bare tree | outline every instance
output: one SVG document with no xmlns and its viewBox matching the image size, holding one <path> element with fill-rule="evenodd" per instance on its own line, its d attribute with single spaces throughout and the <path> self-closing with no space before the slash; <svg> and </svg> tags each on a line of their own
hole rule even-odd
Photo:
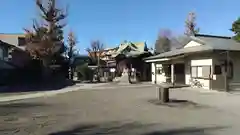
<svg viewBox="0 0 240 135">
<path fill-rule="evenodd" d="M 197 26 L 196 21 L 196 14 L 194 12 L 190 12 L 188 15 L 188 16 L 185 22 L 185 28 L 186 26 L 185 34 L 189 36 L 194 35 L 198 33 L 199 33 L 200 29 L 198 28 L 196 28 L 196 24 Z"/>
<path fill-rule="evenodd" d="M 87 48 L 86 50 L 88 53 L 90 57 L 92 62 L 95 63 L 97 62 L 97 78 L 96 78 L 99 82 L 100 80 L 100 65 L 101 67 L 100 63 L 100 59 L 102 52 L 104 49 L 104 45 L 98 40 L 91 42 L 91 44 L 90 48 Z"/>
<path fill-rule="evenodd" d="M 99 60 L 101 56 L 102 51 L 104 50 L 104 45 L 98 40 L 94 40 L 96 41 L 92 41 L 91 44 L 90 48 L 87 48 L 86 50 L 88 53 L 92 61 L 93 61 L 98 63 L 98 66 L 100 61 Z"/>
</svg>

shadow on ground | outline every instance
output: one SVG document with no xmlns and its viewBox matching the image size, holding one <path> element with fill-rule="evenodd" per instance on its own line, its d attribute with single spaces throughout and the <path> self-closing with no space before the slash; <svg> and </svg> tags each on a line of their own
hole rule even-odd
<svg viewBox="0 0 240 135">
<path fill-rule="evenodd" d="M 201 128 L 193 127 L 189 127 L 187 128 L 179 129 L 167 130 L 159 131 L 149 132 L 151 133 L 141 134 L 144 135 L 211 135 L 212 133 L 212 132 L 223 129 L 223 128 L 227 128 L 225 127 L 207 127 Z"/>
<path fill-rule="evenodd" d="M 48 134 L 51 135 L 94 135 L 98 134 L 111 135 L 208 135 L 213 131 L 219 130 L 224 128 L 226 127 L 205 127 L 201 128 L 191 127 L 180 129 L 165 130 L 161 130 L 158 128 L 162 125 L 156 124 L 143 124 L 136 122 L 129 123 L 109 122 L 110 123 L 101 124 L 97 124 L 81 125 L 68 130 L 52 133 Z"/>
<path fill-rule="evenodd" d="M 152 100 L 148 100 L 148 102 L 154 104 L 154 105 L 158 105 L 170 107 L 185 107 L 196 108 L 194 109 L 199 108 L 206 108 L 207 106 L 196 103 L 191 101 L 185 100 L 174 99 L 170 99 L 169 102 L 165 103 L 162 103 L 160 100 L 156 99 L 150 99 Z"/>
<path fill-rule="evenodd" d="M 4 104 L 0 104 L 0 116 L 7 116 L 13 114 L 19 113 L 23 111 L 28 111 L 28 109 L 35 108 L 39 107 L 45 109 L 42 107 L 46 107 L 50 105 L 48 105 L 43 103 L 6 103 Z"/>
<path fill-rule="evenodd" d="M 47 91 L 58 90 L 66 87 L 69 86 L 75 85 L 75 82 L 70 80 L 57 80 L 55 81 L 44 82 L 32 83 L 24 83 L 16 85 L 6 86 L 4 86 L 0 87 L 0 93 L 9 93 L 26 92 L 43 91 Z"/>
</svg>

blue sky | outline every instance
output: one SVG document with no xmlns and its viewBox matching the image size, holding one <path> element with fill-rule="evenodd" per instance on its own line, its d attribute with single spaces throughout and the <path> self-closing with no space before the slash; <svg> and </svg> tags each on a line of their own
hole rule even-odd
<svg viewBox="0 0 240 135">
<path fill-rule="evenodd" d="M 229 30 L 233 21 L 240 17 L 240 12 L 239 8 L 240 2 L 239 0 L 60 0 L 62 6 L 69 4 L 69 15 L 66 21 L 68 24 L 65 29 L 67 33 L 71 28 L 76 34 L 79 42 L 77 48 L 83 53 L 84 48 L 88 47 L 91 41 L 97 39 L 101 41 L 105 44 L 105 47 L 111 47 L 115 46 L 124 40 L 129 40 L 137 42 L 142 41 L 147 41 L 148 46 L 152 46 L 157 38 L 158 32 L 162 29 L 170 29 L 174 35 L 179 35 L 184 33 L 184 22 L 189 11 L 194 11 L 197 15 L 197 24 L 200 29 L 200 33 L 209 34 L 231 36 L 232 32 Z M 23 0 L 22 4 L 19 0 L 1 0 L 1 10 L 0 14 L 1 18 L 0 25 L 0 33 L 22 33 L 24 27 L 30 27 L 32 23 L 32 19 L 38 15 L 38 11 L 35 7 L 34 0 Z"/>
</svg>

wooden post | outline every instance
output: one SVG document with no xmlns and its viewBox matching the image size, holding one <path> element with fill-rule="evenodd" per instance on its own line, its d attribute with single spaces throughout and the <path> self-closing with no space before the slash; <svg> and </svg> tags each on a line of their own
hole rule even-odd
<svg viewBox="0 0 240 135">
<path fill-rule="evenodd" d="M 158 100 L 162 101 L 161 100 L 161 87 L 156 87 L 157 94 L 158 98 L 157 96 Z"/>
</svg>

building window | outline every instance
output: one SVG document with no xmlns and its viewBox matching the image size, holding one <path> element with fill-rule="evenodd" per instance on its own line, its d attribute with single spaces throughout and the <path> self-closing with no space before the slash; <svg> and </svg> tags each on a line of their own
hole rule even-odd
<svg viewBox="0 0 240 135">
<path fill-rule="evenodd" d="M 211 66 L 191 66 L 191 77 L 196 78 L 200 78 L 209 79 L 211 75 Z"/>
<path fill-rule="evenodd" d="M 211 66 L 203 66 L 202 69 L 202 77 L 205 78 L 210 78 L 211 74 Z"/>
<path fill-rule="evenodd" d="M 214 74 L 219 75 L 223 74 L 222 73 L 222 70 L 220 65 L 215 65 L 214 68 Z"/>
<path fill-rule="evenodd" d="M 162 74 L 162 69 L 163 71 L 162 67 L 156 67 L 156 73 L 158 74 Z"/>
<path fill-rule="evenodd" d="M 197 77 L 197 67 L 191 67 L 191 73 L 192 77 Z"/>
</svg>

